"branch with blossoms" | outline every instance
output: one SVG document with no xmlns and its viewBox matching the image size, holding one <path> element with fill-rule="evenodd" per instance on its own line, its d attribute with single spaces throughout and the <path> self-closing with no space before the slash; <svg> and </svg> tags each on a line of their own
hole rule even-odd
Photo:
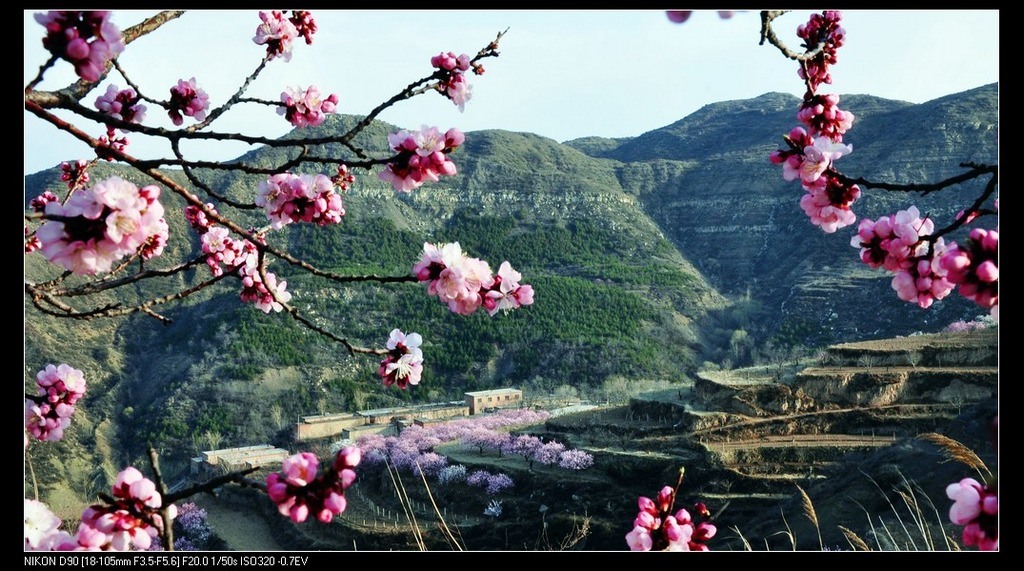
<svg viewBox="0 0 1024 571">
<path fill-rule="evenodd" d="M 674 512 L 679 488 L 682 484 L 685 472 L 685 468 L 680 468 L 676 485 L 663 487 L 654 500 L 643 495 L 638 499 L 639 511 L 633 523 L 633 528 L 626 536 L 626 541 L 631 551 L 710 551 L 706 543 L 717 534 L 717 527 L 710 522 L 711 514 L 706 505 L 700 502 L 693 504 L 693 511 L 699 519 L 694 519 L 689 510 L 682 508 Z"/>
<path fill-rule="evenodd" d="M 310 515 L 326 525 L 346 510 L 345 491 L 356 479 L 362 451 L 354 446 L 340 449 L 329 467 L 320 471 L 317 455 L 303 451 L 282 461 L 282 471 L 270 473 L 263 481 L 248 478 L 257 467 L 226 473 L 174 492 L 168 491 L 163 479 L 156 450 L 149 447 L 149 458 L 153 479 L 147 478 L 134 466 L 118 472 L 109 494 L 99 493 L 98 500 L 83 511 L 74 533 L 61 528 L 62 523 L 39 498 L 25 498 L 25 550 L 55 551 L 117 551 L 150 549 L 156 538 L 168 550 L 174 550 L 173 523 L 178 511 L 175 503 L 194 495 L 209 493 L 229 484 L 256 489 L 268 494 L 281 513 L 300 524 Z M 66 364 L 55 365 L 49 364 L 36 374 L 37 395 L 25 394 L 25 447 L 27 464 L 31 470 L 30 441 L 47 443 L 61 440 L 70 424 L 75 407 L 87 390 L 83 372 Z"/>
<path fill-rule="evenodd" d="M 799 62 L 798 76 L 804 81 L 806 90 L 796 117 L 803 126 L 796 127 L 784 136 L 785 148 L 772 152 L 770 162 L 781 165 L 783 178 L 788 181 L 799 180 L 805 192 L 799 203 L 812 222 L 828 234 L 857 222 L 852 206 L 861 195 L 861 187 L 890 192 L 915 192 L 923 196 L 975 180 L 984 180 L 986 184 L 975 200 L 941 228 L 929 215 L 924 216 L 913 206 L 877 220 L 862 219 L 850 243 L 859 250 L 861 260 L 871 268 L 883 268 L 893 274 L 891 285 L 900 299 L 927 308 L 948 295 L 959 286 L 961 295 L 985 309 L 998 321 L 998 230 L 973 227 L 964 243 L 946 242 L 942 237 L 983 217 L 998 214 L 998 165 L 962 163 L 963 173 L 935 183 L 893 184 L 844 175 L 834 166 L 837 160 L 853 152 L 852 144 L 843 144 L 843 137 L 853 126 L 855 115 L 839 108 L 840 95 L 819 93 L 820 86 L 832 83 L 831 67 L 838 62 L 837 51 L 845 44 L 846 32 L 841 25 L 842 15 L 839 11 L 829 10 L 811 15 L 808 22 L 797 27 L 797 35 L 802 41 L 803 52 L 791 50 L 776 34 L 772 25 L 785 11 L 762 11 L 761 43 L 768 42 L 788 58 Z"/>
<path fill-rule="evenodd" d="M 466 140 L 460 129 L 428 127 L 388 134 L 386 153 L 370 153 L 354 141 L 386 109 L 410 98 L 435 91 L 463 112 L 473 93 L 466 74 L 484 74 L 483 59 L 497 57 L 502 32 L 473 56 L 443 51 L 429 60 L 430 72 L 375 107 L 341 135 L 301 136 L 302 130 L 321 126 L 342 107 L 341 98 L 314 85 L 285 87 L 278 102 L 247 96 L 247 92 L 270 64 L 289 61 L 300 38 L 310 45 L 319 27 L 309 11 L 261 11 L 252 42 L 266 49 L 253 70 L 227 100 L 214 103 L 195 77 L 179 79 L 162 99 L 143 89 L 116 58 L 135 40 L 182 16 L 182 11 L 164 11 L 121 33 L 107 11 L 54 11 L 35 14 L 44 29 L 43 45 L 51 55 L 25 88 L 24 108 L 57 130 L 85 144 L 96 155 L 61 164 L 62 188 L 50 188 L 30 201 L 25 216 L 25 255 L 41 255 L 60 272 L 42 281 L 25 280 L 25 295 L 39 312 L 63 318 L 88 320 L 144 313 L 168 325 L 172 320 L 156 310 L 233 278 L 241 284 L 239 298 L 266 313 L 283 312 L 304 327 L 344 347 L 350 353 L 378 356 L 381 383 L 406 389 L 422 381 L 422 336 L 393 328 L 383 348 L 362 347 L 306 316 L 295 304 L 286 282 L 270 270 L 271 263 L 284 262 L 299 272 L 342 285 L 419 283 L 457 314 L 468 315 L 481 308 L 491 316 L 533 303 L 533 290 L 506 260 L 495 273 L 486 261 L 466 255 L 459 244 L 425 244 L 420 261 L 410 260 L 410 272 L 404 275 L 346 275 L 324 270 L 277 245 L 279 232 L 291 224 L 338 225 L 346 214 L 342 194 L 358 183 L 354 172 L 378 170 L 377 176 L 404 194 L 459 172 L 451 156 Z M 179 500 L 231 484 L 265 491 L 280 513 L 299 524 L 311 517 L 326 524 L 346 509 L 345 490 L 354 482 L 361 455 L 358 448 L 341 449 L 324 467 L 310 451 L 286 457 L 280 470 L 259 481 L 248 478 L 252 470 L 232 472 L 170 494 L 164 484 L 155 450 L 149 449 L 153 480 L 131 466 L 119 472 L 110 491 L 84 511 L 76 530 L 61 529 L 61 523 L 38 498 L 25 498 L 25 549 L 38 550 L 117 550 L 174 547 L 172 527 Z M 83 373 L 67 364 L 48 365 L 36 375 L 36 393 L 25 394 L 25 454 L 31 441 L 50 442 L 62 439 L 87 387 Z M 180 143 L 194 140 L 240 142 L 286 151 L 287 159 L 270 166 L 216 162 L 185 156 Z M 213 130 L 222 114 L 239 105 L 269 106 L 301 134 L 280 139 Z M 132 302 L 96 302 L 97 294 L 116 292 L 156 280 L 167 280 L 204 266 L 210 276 L 168 294 Z M 202 179 L 203 170 L 239 173 L 261 178 L 246 198 L 226 197 Z M 198 240 L 198 251 L 161 266 L 170 237 L 169 216 L 181 216 Z M 129 136 L 139 134 L 167 141 L 173 157 L 135 157 Z M 65 88 L 51 91 L 38 89 L 48 71 L 63 61 L 73 66 L 79 79 Z M 121 163 L 153 182 L 142 186 L 117 175 L 93 181 L 91 171 L 100 162 Z M 151 124 L 151 108 L 163 108 L 174 127 L 169 129 Z M 168 192 L 186 202 L 182 212 L 166 211 L 163 200 Z M 256 228 L 241 220 L 251 210 L 265 213 L 265 227 Z M 343 154 L 320 155 L 316 149 L 331 144 L 342 146 Z M 187 183 L 172 179 L 161 167 L 179 167 Z M 105 134 L 93 138 L 84 126 L 99 123 Z M 110 74 L 120 75 L 127 87 L 104 82 Z M 97 88 L 99 94 L 90 106 L 86 100 Z"/>
<path fill-rule="evenodd" d="M 97 158 L 62 164 L 66 192 L 53 189 L 34 199 L 25 218 L 26 253 L 38 252 L 65 272 L 43 283 L 25 282 L 26 295 L 37 309 L 50 315 L 84 320 L 143 313 L 170 324 L 172 320 L 156 311 L 159 305 L 178 301 L 231 277 L 242 282 L 240 299 L 266 312 L 284 312 L 304 327 L 344 346 L 349 353 L 386 354 L 395 350 L 363 348 L 308 318 L 293 304 L 286 282 L 268 269 L 271 260 L 281 260 L 310 275 L 343 284 L 357 282 L 400 283 L 421 281 L 456 313 L 469 314 L 482 305 L 491 315 L 532 303 L 532 290 L 506 261 L 495 274 L 486 262 L 457 253 L 442 260 L 433 250 L 446 246 L 425 244 L 424 259 L 413 267 L 411 276 L 343 275 L 321 269 L 273 244 L 274 233 L 291 224 L 336 225 L 346 213 L 341 194 L 357 182 L 353 170 L 382 167 L 377 175 L 403 194 L 458 172 L 450 156 L 466 139 L 456 127 L 443 131 L 430 127 L 388 135 L 390 155 L 373 157 L 353 141 L 382 111 L 402 101 L 433 90 L 463 111 L 472 94 L 466 73 L 484 74 L 482 60 L 497 56 L 502 32 L 473 56 L 443 51 L 429 60 L 432 71 L 380 104 L 342 135 L 277 139 L 211 130 L 220 115 L 239 104 L 270 106 L 297 130 L 320 126 L 339 109 L 340 98 L 315 86 L 285 88 L 278 102 L 246 96 L 249 87 L 274 60 L 290 61 L 299 38 L 311 45 L 318 26 L 309 11 L 263 11 L 251 41 L 266 49 L 256 67 L 229 98 L 216 107 L 194 77 L 177 81 L 165 101 L 146 94 L 116 57 L 133 41 L 183 14 L 166 11 L 120 34 L 107 12 L 54 11 L 35 15 L 47 31 L 43 43 L 52 56 L 25 90 L 25 109 L 93 149 Z M 232 141 L 298 151 L 291 158 L 271 167 L 197 160 L 186 157 L 179 144 L 184 140 Z M 205 263 L 212 278 L 170 294 L 132 304 L 112 303 L 84 307 L 92 294 L 177 275 Z M 183 215 L 199 238 L 201 253 L 186 262 L 162 268 L 152 268 L 167 246 L 169 229 L 160 195 L 167 190 L 187 201 Z M 248 201 L 225 197 L 200 179 L 199 169 L 229 171 L 265 177 Z M 157 183 L 141 187 L 118 177 L 90 182 L 89 169 L 101 160 L 126 164 Z M 74 85 L 53 92 L 36 89 L 46 71 L 62 59 L 73 64 L 80 78 Z M 174 158 L 140 158 L 128 153 L 131 133 L 166 139 Z M 56 115 L 57 109 L 105 126 L 106 135 L 94 139 L 81 127 Z M 113 72 L 129 84 L 125 90 L 110 82 L 91 108 L 83 104 L 88 94 Z M 148 105 L 163 108 L 176 128 L 168 129 L 146 124 Z M 254 228 L 240 223 L 233 212 L 265 211 L 268 227 Z M 352 156 L 317 156 L 312 147 L 340 143 Z M 157 168 L 179 166 L 192 189 L 173 180 Z M 325 174 L 299 174 L 296 168 L 332 168 Z M 381 373 L 386 384 L 414 385 Z"/>
<path fill-rule="evenodd" d="M 913 192 L 924 196 L 976 180 L 986 183 L 975 199 L 942 228 L 913 206 L 876 220 L 861 219 L 850 242 L 867 266 L 893 273 L 891 285 L 900 299 L 927 309 L 958 287 L 961 295 L 986 309 L 998 323 L 998 230 L 972 226 L 975 221 L 998 214 L 998 165 L 961 163 L 962 173 L 940 181 L 897 184 L 844 175 L 835 167 L 836 160 L 853 152 L 853 145 L 843 144 L 843 137 L 853 126 L 855 115 L 839 108 L 840 95 L 819 93 L 820 86 L 832 83 L 831 67 L 838 62 L 837 52 L 847 39 L 840 11 L 828 10 L 813 15 L 796 29 L 803 51 L 793 50 L 775 34 L 774 22 L 788 11 L 761 11 L 761 44 L 770 43 L 786 57 L 799 63 L 798 73 L 806 90 L 796 116 L 801 125 L 783 136 L 785 147 L 770 154 L 770 161 L 781 166 L 784 180 L 799 180 L 806 193 L 799 202 L 813 224 L 830 234 L 857 222 L 851 206 L 861 196 L 861 187 L 888 192 Z M 949 520 L 962 528 L 962 545 L 983 550 L 998 550 L 998 480 L 970 450 L 947 437 L 932 434 L 928 438 L 946 449 L 950 457 L 979 469 L 983 482 L 969 477 L 946 486 L 946 495 L 954 502 L 949 511 Z M 667 525 L 665 503 L 675 492 L 666 486 L 656 502 L 641 497 L 641 511 L 627 540 L 632 549 L 650 549 L 654 546 L 681 546 L 677 524 Z M 971 226 L 966 241 L 946 243 L 943 237 L 966 226 Z M 678 23 L 687 20 L 689 13 L 668 12 L 668 19 Z M 998 416 L 991 425 L 993 447 L 998 445 Z"/>
</svg>

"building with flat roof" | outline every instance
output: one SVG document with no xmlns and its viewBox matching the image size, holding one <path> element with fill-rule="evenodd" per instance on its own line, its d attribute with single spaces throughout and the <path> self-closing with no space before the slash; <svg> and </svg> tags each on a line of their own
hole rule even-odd
<svg viewBox="0 0 1024 571">
<path fill-rule="evenodd" d="M 487 412 L 491 409 L 512 408 L 521 406 L 523 399 L 523 395 L 522 390 L 509 388 L 468 392 L 464 393 L 468 409 L 470 415 Z"/>
</svg>

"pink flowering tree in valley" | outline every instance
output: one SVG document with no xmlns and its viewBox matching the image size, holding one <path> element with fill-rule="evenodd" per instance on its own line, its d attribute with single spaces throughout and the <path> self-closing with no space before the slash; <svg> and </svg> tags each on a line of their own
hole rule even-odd
<svg viewBox="0 0 1024 571">
<path fill-rule="evenodd" d="M 374 355 L 381 384 L 405 390 L 424 381 L 422 336 L 396 328 L 382 331 L 379 347 L 365 347 L 313 316 L 312 300 L 303 301 L 274 270 L 283 266 L 337 288 L 364 283 L 417 283 L 456 314 L 468 315 L 480 310 L 493 316 L 534 303 L 533 289 L 506 260 L 495 271 L 488 262 L 471 256 L 459 244 L 425 243 L 420 260 L 408 260 L 408 272 L 398 275 L 358 275 L 333 272 L 287 251 L 284 228 L 295 225 L 331 226 L 340 224 L 347 213 L 343 194 L 355 184 L 360 171 L 390 183 L 397 193 L 429 192 L 429 184 L 459 174 L 455 154 L 466 138 L 458 128 L 430 126 L 388 134 L 383 154 L 361 147 L 356 141 L 385 109 L 417 96 L 435 93 L 463 112 L 472 96 L 469 75 L 483 75 L 483 60 L 497 56 L 501 33 L 473 55 L 442 51 L 423 63 L 424 74 L 364 115 L 344 133 L 328 136 L 303 135 L 345 107 L 341 97 L 313 84 L 283 86 L 279 101 L 248 96 L 249 87 L 271 65 L 287 65 L 320 31 L 310 11 L 253 11 L 253 36 L 236 40 L 252 42 L 254 65 L 233 94 L 221 100 L 210 96 L 196 77 L 181 77 L 173 86 L 140 85 L 118 58 L 132 43 L 184 15 L 182 11 L 164 11 L 122 31 L 107 11 L 52 11 L 35 14 L 48 58 L 25 88 L 24 108 L 63 136 L 80 141 L 92 154 L 62 163 L 61 188 L 51 188 L 30 200 L 25 213 L 25 255 L 44 258 L 51 270 L 45 279 L 25 279 L 25 297 L 32 311 L 66 320 L 100 320 L 141 314 L 167 324 L 173 320 L 161 309 L 210 288 L 234 288 L 240 301 L 268 314 L 281 314 L 334 343 L 348 356 Z M 179 500 L 229 483 L 265 491 L 280 513 L 298 524 L 312 518 L 327 523 L 346 509 L 345 490 L 353 483 L 362 456 L 359 447 L 346 447 L 324 460 L 309 452 L 296 453 L 262 481 L 249 478 L 252 470 L 231 473 L 171 494 L 161 476 L 156 450 L 150 448 L 151 480 L 133 466 L 120 471 L 110 491 L 85 510 L 78 525 L 63 525 L 38 498 L 25 498 L 25 549 L 147 549 L 157 544 L 173 549 L 172 525 Z M 61 440 L 87 387 L 83 373 L 71 364 L 45 365 L 25 399 L 25 447 L 31 472 L 31 453 L 39 444 Z M 275 138 L 218 130 L 220 117 L 236 106 L 258 106 L 294 127 L 293 137 Z M 288 157 L 275 164 L 211 161 L 187 153 L 182 143 L 229 141 L 284 151 Z M 203 177 L 208 172 L 235 173 L 259 180 L 242 200 L 219 193 Z M 66 64 L 73 66 L 78 81 L 58 89 L 41 88 L 49 70 Z M 130 141 L 137 135 L 166 141 L 167 156 L 136 156 Z M 131 174 L 98 175 L 98 165 L 110 163 Z M 160 127 L 152 119 L 164 113 L 174 128 Z M 89 134 L 98 124 L 105 133 L 97 138 Z M 436 460 L 429 469 L 439 472 L 444 463 Z M 187 229 L 186 235 L 172 233 L 174 227 Z"/>
</svg>

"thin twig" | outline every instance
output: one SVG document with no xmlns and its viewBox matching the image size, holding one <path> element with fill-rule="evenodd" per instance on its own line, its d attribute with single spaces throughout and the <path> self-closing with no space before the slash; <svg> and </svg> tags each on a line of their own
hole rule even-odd
<svg viewBox="0 0 1024 571">
<path fill-rule="evenodd" d="M 160 531 L 165 550 L 170 551 L 174 551 L 174 546 L 172 518 L 169 510 L 173 503 L 167 500 L 168 489 L 163 479 L 159 465 L 159 460 L 157 452 L 151 445 L 148 449 L 148 454 L 154 477 L 153 481 L 157 490 L 160 494 L 163 501 L 159 509 L 159 513 L 163 524 Z"/>
</svg>

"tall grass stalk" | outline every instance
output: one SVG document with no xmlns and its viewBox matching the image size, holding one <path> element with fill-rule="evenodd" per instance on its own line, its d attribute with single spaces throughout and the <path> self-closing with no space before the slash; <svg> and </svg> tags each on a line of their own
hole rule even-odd
<svg viewBox="0 0 1024 571">
<path fill-rule="evenodd" d="M 387 459 L 385 459 L 385 464 L 396 490 L 398 494 L 399 500 L 408 521 L 413 530 L 413 535 L 418 547 L 419 551 L 426 551 L 426 547 L 422 537 L 422 533 L 415 518 L 412 504 L 408 497 L 400 476 Z"/>
<path fill-rule="evenodd" d="M 812 503 L 808 495 L 802 487 L 795 483 L 796 488 L 800 492 L 802 499 L 802 505 L 805 514 L 814 526 L 818 537 L 820 550 L 824 550 L 820 527 L 816 512 Z"/>
<path fill-rule="evenodd" d="M 425 475 L 420 467 L 418 462 L 416 462 L 417 470 L 421 476 L 427 493 L 432 505 L 439 520 L 439 527 L 444 533 L 450 544 L 459 551 L 464 551 L 463 547 L 451 531 L 448 526 L 443 516 L 434 499 Z"/>
<path fill-rule="evenodd" d="M 919 436 L 919 438 L 929 441 L 943 449 L 947 457 L 947 461 L 957 461 L 966 465 L 976 470 L 979 476 L 983 479 L 991 478 L 992 474 L 986 465 L 975 452 L 965 445 L 953 439 L 941 434 L 935 433 L 926 433 Z"/>
</svg>

